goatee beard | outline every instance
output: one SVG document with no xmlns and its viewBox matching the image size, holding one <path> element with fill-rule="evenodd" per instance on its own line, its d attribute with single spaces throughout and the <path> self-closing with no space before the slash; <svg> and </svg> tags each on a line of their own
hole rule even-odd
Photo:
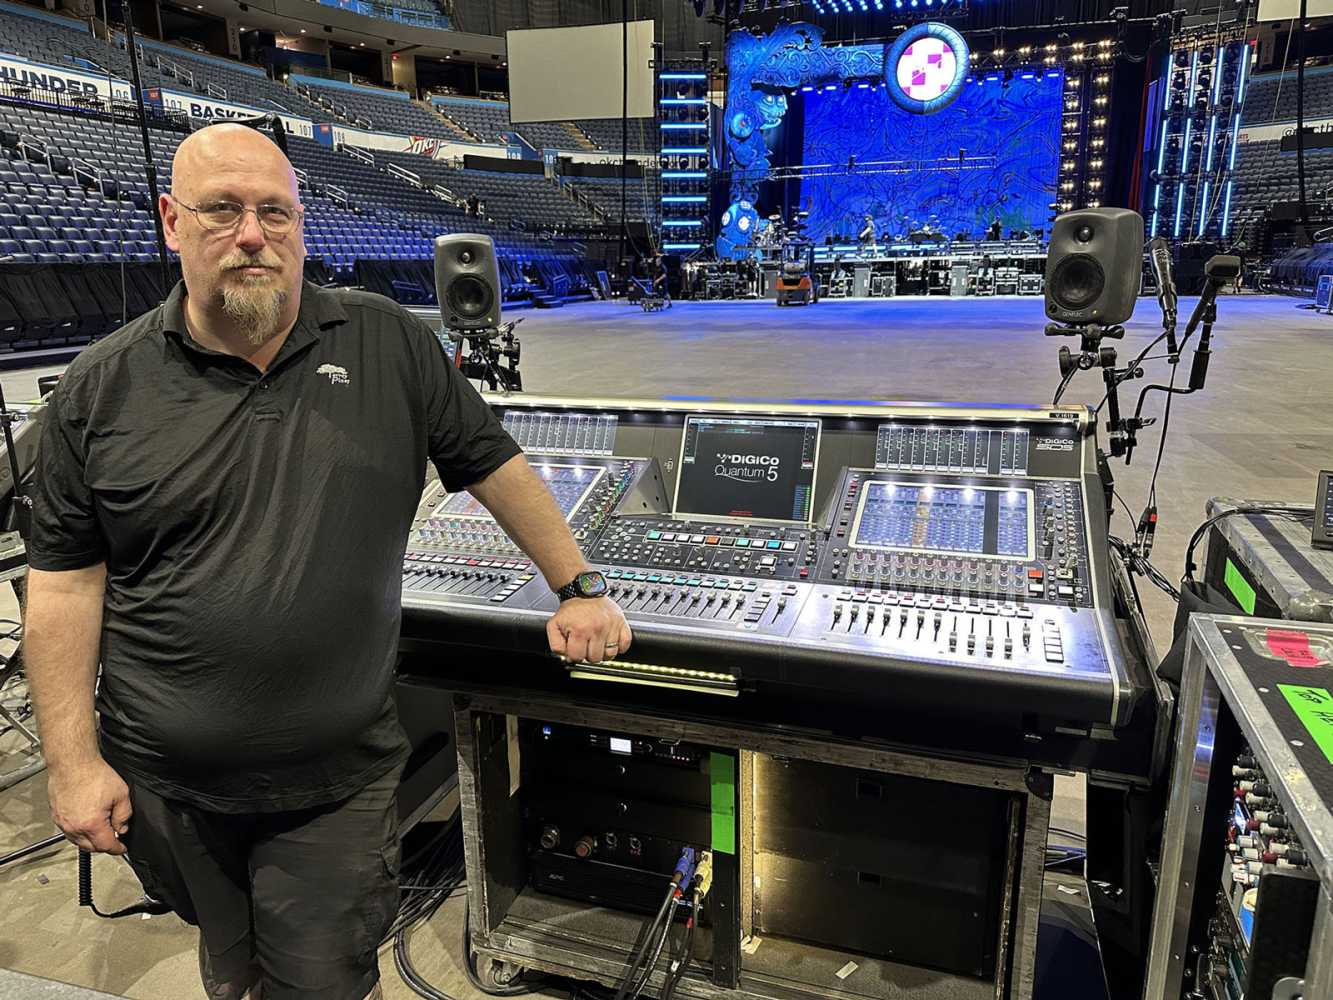
<svg viewBox="0 0 1333 1000">
<path fill-rule="evenodd" d="M 279 332 L 277 327 L 288 300 L 288 292 L 282 288 L 240 287 L 225 286 L 222 290 L 222 311 L 243 330 L 248 341 L 255 347 L 261 346 Z"/>
</svg>

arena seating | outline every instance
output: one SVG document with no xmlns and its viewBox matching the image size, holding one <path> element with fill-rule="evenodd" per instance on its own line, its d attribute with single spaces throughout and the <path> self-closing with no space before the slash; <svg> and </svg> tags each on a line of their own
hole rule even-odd
<svg viewBox="0 0 1333 1000">
<path fill-rule="evenodd" d="M 552 122 L 514 125 L 510 122 L 507 102 L 435 95 L 431 99 L 431 103 L 446 121 L 468 137 L 468 141 L 490 143 L 502 141 L 505 133 L 516 133 L 536 150 L 549 148 L 568 151 L 595 150 L 600 147 L 579 123 Z"/>
<path fill-rule="evenodd" d="M 431 103 L 443 117 L 475 142 L 492 143 L 503 141 L 502 134 L 514 130 L 509 121 L 507 103 L 470 98 L 436 97 L 431 97 Z"/>
<path fill-rule="evenodd" d="M 1282 151 L 1280 139 L 1242 144 L 1238 152 L 1232 215 L 1234 232 L 1245 235 L 1255 228 L 1276 203 L 1299 201 L 1299 191 L 1295 151 Z M 1242 113 L 1243 129 L 1269 123 L 1285 123 L 1293 120 L 1295 113 L 1295 74 L 1289 70 L 1285 74 L 1273 73 L 1256 76 L 1248 83 Z M 1305 161 L 1307 197 L 1312 204 L 1329 199 L 1326 192 L 1333 192 L 1333 149 L 1307 148 Z M 1333 104 L 1333 66 L 1307 70 L 1306 81 L 1307 112 L 1312 118 L 1324 114 Z"/>
<path fill-rule="evenodd" d="M 454 168 L 443 162 L 405 154 L 376 153 L 376 163 L 391 163 L 417 174 L 428 188 L 437 185 L 445 189 L 460 203 L 475 194 L 485 205 L 485 217 L 507 228 L 533 232 L 549 231 L 552 225 L 575 227 L 598 225 L 600 220 L 556 184 L 543 176 Z"/>
<path fill-rule="evenodd" d="M 139 133 L 125 113 L 75 106 L 68 95 L 10 86 L 0 96 L 0 352 L 77 344 L 103 335 L 160 299 L 156 234 Z M 473 230 L 495 238 L 507 298 L 557 306 L 564 296 L 588 293 L 595 273 L 579 245 L 551 237 L 603 223 L 579 188 L 537 175 L 468 170 L 423 156 L 334 149 L 310 139 L 288 136 L 289 155 L 301 178 L 308 277 L 324 281 L 354 281 L 409 301 L 433 301 L 432 240 L 441 233 Z M 321 80 L 301 81 L 310 97 L 267 77 L 260 68 L 146 39 L 139 47 L 141 71 L 147 84 L 270 108 L 319 121 L 362 119 L 376 130 L 476 142 L 475 134 L 395 92 L 368 87 L 342 88 Z M 105 41 L 94 37 L 82 22 L 30 8 L 17 8 L 0 0 L 0 49 L 37 61 L 105 71 L 123 80 L 130 72 L 122 34 Z M 190 126 L 155 113 L 148 133 L 161 192 L 170 191 L 172 158 Z M 535 145 L 553 143 L 569 150 L 593 146 L 573 125 L 537 126 L 527 139 Z M 467 215 L 459 203 L 473 193 L 486 203 L 485 218 Z M 485 110 L 500 109 L 494 119 L 509 131 L 505 104 L 487 101 Z M 420 178 L 420 186 L 403 177 L 404 169 Z M 431 193 L 437 185 L 453 197 Z"/>
<path fill-rule="evenodd" d="M 84 22 L 17 4 L 0 3 L 0 49 L 28 59 L 49 64 L 76 66 L 81 65 L 77 60 L 85 60 L 120 77 L 127 77 L 129 72 L 128 58 L 124 52 L 93 36 Z"/>
<path fill-rule="evenodd" d="M 418 105 L 403 92 L 374 87 L 335 84 L 307 76 L 294 76 L 293 80 L 303 94 L 325 111 L 331 111 L 346 121 L 374 131 L 411 135 L 422 135 L 465 141 L 472 141 L 463 131 L 452 127 L 437 114 Z"/>
<path fill-rule="evenodd" d="M 451 26 L 451 21 L 446 11 L 430 0 L 393 0 L 389 2 L 382 0 L 318 0 L 326 5 L 354 11 L 369 17 L 409 24 L 448 30 Z"/>
<path fill-rule="evenodd" d="M 1296 74 L 1293 68 L 1285 71 L 1256 75 L 1247 82 L 1242 120 L 1248 126 L 1256 123 L 1294 120 L 1296 116 Z M 1305 75 L 1305 114 L 1311 118 L 1328 114 L 1326 110 L 1333 106 L 1333 67 L 1307 68 Z"/>
<path fill-rule="evenodd" d="M 597 149 L 619 153 L 622 143 L 622 129 L 620 120 L 607 120 L 582 120 L 574 123 L 578 129 L 585 134 Z M 628 124 L 628 151 L 633 152 L 655 152 L 657 148 L 652 119 L 631 119 Z"/>
<path fill-rule="evenodd" d="M 595 178 L 577 177 L 569 182 L 581 193 L 585 195 L 610 218 L 619 220 L 621 212 L 621 184 L 618 178 Z M 654 220 L 658 215 L 648 196 L 650 189 L 643 178 L 631 178 L 628 182 L 625 208 L 627 220 Z"/>
<path fill-rule="evenodd" d="M 294 89 L 269 79 L 261 68 L 217 57 L 193 53 L 183 48 L 147 40 L 140 40 L 141 58 L 141 73 L 156 70 L 158 85 L 174 89 L 191 89 L 180 85 L 193 81 L 195 91 L 202 94 L 211 93 L 229 100 L 285 111 L 301 117 L 324 118 L 323 109 L 306 99 Z M 123 46 L 123 36 L 118 35 L 117 40 Z"/>
<path fill-rule="evenodd" d="M 142 165 L 142 148 L 133 132 L 103 115 L 75 115 L 10 104 L 0 104 L 6 140 L 0 167 L 4 213 L 0 213 L 0 254 L 17 261 L 56 262 L 62 260 L 148 260 L 157 256 L 156 237 Z M 154 159 L 164 191 L 169 184 L 171 159 L 183 134 L 155 128 L 152 132 Z"/>
</svg>

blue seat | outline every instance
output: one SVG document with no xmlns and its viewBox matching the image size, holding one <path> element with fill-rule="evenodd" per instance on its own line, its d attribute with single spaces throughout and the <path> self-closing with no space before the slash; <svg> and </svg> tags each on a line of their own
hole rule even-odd
<svg viewBox="0 0 1333 1000">
<path fill-rule="evenodd" d="M 22 243 L 24 252 L 33 254 L 46 253 L 46 243 L 36 240 L 23 240 Z"/>
<path fill-rule="evenodd" d="M 62 262 L 61 254 L 46 252 L 44 253 L 37 253 L 34 255 L 37 263 L 48 263 L 53 264 Z"/>
<path fill-rule="evenodd" d="M 35 238 L 33 231 L 30 227 L 22 226 L 12 228 L 10 234 L 11 238 L 21 241 L 30 240 Z"/>
<path fill-rule="evenodd" d="M 99 253 L 105 254 L 111 256 L 117 256 L 121 253 L 119 244 L 113 241 L 104 241 L 96 241 L 94 245 Z"/>
<path fill-rule="evenodd" d="M 83 237 L 81 230 L 70 226 L 65 226 L 60 229 L 59 235 L 61 239 L 68 241 L 81 240 Z"/>
<path fill-rule="evenodd" d="M 86 256 L 94 253 L 93 245 L 90 241 L 79 239 L 69 241 L 72 251 Z"/>
<path fill-rule="evenodd" d="M 46 241 L 57 240 L 59 237 L 55 229 L 49 226 L 41 226 L 39 227 L 33 227 L 33 232 L 34 238 Z"/>
<path fill-rule="evenodd" d="M 8 256 L 22 252 L 22 246 L 17 240 L 11 239 L 0 239 L 0 255 Z"/>
</svg>

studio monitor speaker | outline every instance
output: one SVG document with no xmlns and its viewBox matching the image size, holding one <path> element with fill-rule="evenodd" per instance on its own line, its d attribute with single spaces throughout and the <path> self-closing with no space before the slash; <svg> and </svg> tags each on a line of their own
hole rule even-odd
<svg viewBox="0 0 1333 1000">
<path fill-rule="evenodd" d="M 1108 208 L 1073 210 L 1059 216 L 1052 227 L 1045 274 L 1046 312 L 1050 319 L 1067 324 L 1096 323 L 1107 326 L 1121 324 L 1131 318 L 1141 283 L 1144 240 L 1143 218 L 1132 210 Z"/>
<path fill-rule="evenodd" d="M 439 236 L 435 241 L 435 282 L 443 323 L 446 330 L 478 330 L 498 327 L 501 321 L 501 289 L 497 259 L 491 236 L 465 233 Z"/>
</svg>

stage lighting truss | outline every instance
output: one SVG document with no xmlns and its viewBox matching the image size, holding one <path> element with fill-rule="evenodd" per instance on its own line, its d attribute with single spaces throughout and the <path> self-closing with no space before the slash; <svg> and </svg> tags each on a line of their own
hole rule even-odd
<svg viewBox="0 0 1333 1000">
<path fill-rule="evenodd" d="M 713 83 L 708 65 L 699 61 L 668 60 L 657 66 L 658 178 L 658 247 L 665 253 L 691 255 L 709 244 L 711 226 L 711 154 L 713 142 L 712 105 L 710 95 Z"/>
<path fill-rule="evenodd" d="M 1178 46 L 1166 59 L 1158 82 L 1149 125 L 1154 138 L 1144 190 L 1149 236 L 1163 235 L 1174 240 L 1226 240 L 1231 236 L 1234 177 L 1240 143 L 1241 113 L 1252 53 L 1251 46 L 1242 36 L 1209 34 L 1177 40 Z"/>
</svg>

